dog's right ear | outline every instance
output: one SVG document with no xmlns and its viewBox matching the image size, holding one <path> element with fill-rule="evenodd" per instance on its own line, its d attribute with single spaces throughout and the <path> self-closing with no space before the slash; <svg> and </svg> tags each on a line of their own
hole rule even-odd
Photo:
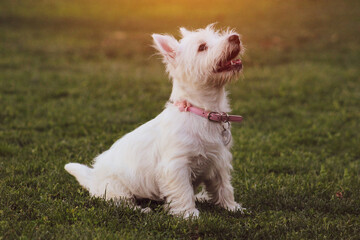
<svg viewBox="0 0 360 240">
<path fill-rule="evenodd" d="M 179 44 L 177 40 L 174 37 L 166 35 L 154 34 L 152 36 L 155 44 L 154 46 L 161 54 L 164 58 L 165 62 L 175 65 L 175 61 L 177 49 Z"/>
</svg>

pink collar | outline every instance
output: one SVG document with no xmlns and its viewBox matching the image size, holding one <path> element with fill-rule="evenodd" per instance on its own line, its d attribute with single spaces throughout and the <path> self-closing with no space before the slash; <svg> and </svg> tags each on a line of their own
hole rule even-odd
<svg viewBox="0 0 360 240">
<path fill-rule="evenodd" d="M 238 115 L 228 115 L 227 113 L 223 112 L 214 112 L 204 111 L 206 110 L 191 105 L 188 101 L 184 100 L 185 101 L 178 101 L 173 104 L 178 107 L 181 112 L 191 112 L 199 116 L 206 118 L 211 121 L 218 122 L 225 122 L 223 123 L 230 122 L 241 122 L 243 119 L 243 117 Z"/>
</svg>

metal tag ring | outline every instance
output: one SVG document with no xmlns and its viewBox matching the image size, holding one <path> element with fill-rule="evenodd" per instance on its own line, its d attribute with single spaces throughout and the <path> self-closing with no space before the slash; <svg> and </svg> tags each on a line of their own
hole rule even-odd
<svg viewBox="0 0 360 240">
<path fill-rule="evenodd" d="M 229 116 L 226 112 L 222 112 L 221 115 L 221 121 L 225 123 L 229 122 Z M 225 120 L 222 119 L 225 118 Z"/>
</svg>

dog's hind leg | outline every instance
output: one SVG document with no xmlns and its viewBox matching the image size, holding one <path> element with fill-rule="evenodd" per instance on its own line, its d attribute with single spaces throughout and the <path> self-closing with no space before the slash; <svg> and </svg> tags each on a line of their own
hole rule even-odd
<svg viewBox="0 0 360 240">
<path fill-rule="evenodd" d="M 123 180 L 123 179 L 113 175 L 106 176 L 105 178 L 99 178 L 101 177 L 96 178 L 96 173 L 94 173 L 95 180 L 97 180 L 93 187 L 92 191 L 89 192 L 95 196 L 104 198 L 106 200 L 112 200 L 116 206 L 123 206 L 128 207 L 134 210 L 139 210 L 143 213 L 147 213 L 151 211 L 151 209 L 147 207 L 148 208 L 143 208 L 139 205 L 137 203 L 134 195 L 128 187 L 128 186 Z"/>
</svg>

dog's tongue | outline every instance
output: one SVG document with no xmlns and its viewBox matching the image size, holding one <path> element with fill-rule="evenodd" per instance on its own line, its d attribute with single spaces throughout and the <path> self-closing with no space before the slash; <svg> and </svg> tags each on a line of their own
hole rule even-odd
<svg viewBox="0 0 360 240">
<path fill-rule="evenodd" d="M 217 70 L 217 72 L 221 72 L 230 70 L 235 69 L 241 69 L 242 65 L 242 61 L 239 59 L 232 59 L 234 60 L 230 60 L 226 62 L 220 66 L 219 67 Z"/>
<path fill-rule="evenodd" d="M 234 59 L 236 60 L 231 60 L 230 63 L 232 65 L 240 64 L 243 62 L 239 59 Z"/>
<path fill-rule="evenodd" d="M 234 65 L 241 64 L 242 63 L 240 59 L 233 59 L 235 60 L 231 60 L 227 62 L 226 63 L 224 66 Z"/>
</svg>

